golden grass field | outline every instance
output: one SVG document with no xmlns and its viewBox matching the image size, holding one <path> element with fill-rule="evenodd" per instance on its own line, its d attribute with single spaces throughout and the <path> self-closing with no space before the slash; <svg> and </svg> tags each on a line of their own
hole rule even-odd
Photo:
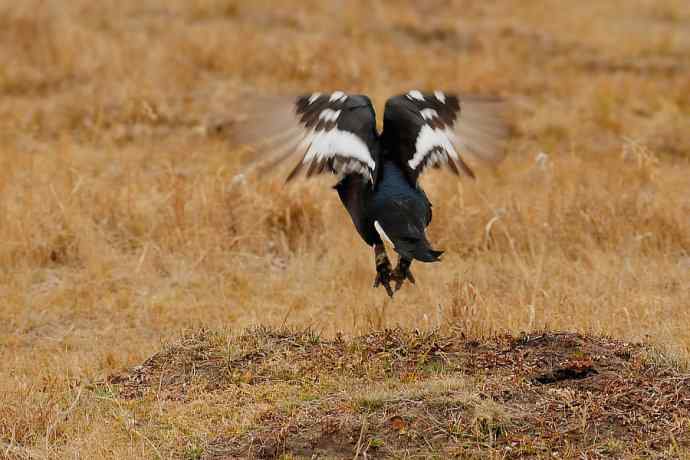
<svg viewBox="0 0 690 460">
<path fill-rule="evenodd" d="M 257 412 L 279 404 L 287 389 L 251 387 L 251 398 L 199 391 L 182 398 L 128 399 L 100 381 L 138 365 L 185 334 L 205 328 L 230 342 L 245 327 L 309 328 L 324 338 L 351 337 L 395 327 L 479 337 L 538 330 L 564 330 L 650 343 L 687 369 L 690 345 L 690 7 L 685 0 L 475 1 L 338 1 L 130 0 L 116 1 L 1 0 L 0 5 L 0 458 L 201 458 L 210 439 L 246 432 Z M 375 276 L 372 252 L 360 239 L 326 178 L 284 186 L 281 179 L 236 181 L 241 154 L 227 134 L 247 108 L 247 96 L 336 89 L 369 94 L 379 113 L 388 96 L 415 88 L 459 90 L 504 96 L 513 106 L 512 137 L 507 159 L 494 171 L 480 169 L 474 182 L 436 171 L 425 176 L 424 186 L 435 208 L 429 239 L 446 253 L 441 263 L 412 267 L 418 284 L 405 286 L 393 299 L 370 287 Z"/>
</svg>

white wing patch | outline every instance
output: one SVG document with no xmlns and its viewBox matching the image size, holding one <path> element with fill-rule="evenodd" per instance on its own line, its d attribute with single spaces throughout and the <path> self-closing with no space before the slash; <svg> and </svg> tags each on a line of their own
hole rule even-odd
<svg viewBox="0 0 690 460">
<path fill-rule="evenodd" d="M 445 94 L 441 91 L 438 91 L 438 90 L 434 92 L 434 95 L 438 101 L 439 100 L 441 103 L 445 103 L 446 99 L 446 98 Z"/>
<path fill-rule="evenodd" d="M 427 108 L 420 111 L 420 112 L 422 116 L 425 120 L 431 120 L 435 117 L 439 116 L 437 111 L 435 109 Z"/>
<path fill-rule="evenodd" d="M 354 162 L 345 165 L 345 172 L 357 171 L 365 175 L 371 180 L 371 171 L 375 170 L 375 163 L 366 144 L 356 135 L 350 132 L 341 130 L 336 128 L 326 131 L 311 132 L 304 139 L 300 145 L 300 149 L 307 149 L 304 157 L 302 163 L 307 164 L 313 161 L 318 161 L 334 157 L 338 155 L 355 159 L 367 166 L 369 169 L 365 167 L 360 167 Z"/>
<path fill-rule="evenodd" d="M 311 104 L 317 100 L 321 95 L 321 93 L 317 93 L 313 93 L 310 97 L 309 96 L 308 103 Z"/>
<path fill-rule="evenodd" d="M 425 123 L 420 130 L 416 140 L 415 149 L 415 153 L 413 157 L 408 163 L 412 169 L 416 169 L 425 159 L 430 152 L 435 149 L 444 149 L 452 159 L 458 159 L 458 155 L 453 146 L 452 141 L 456 136 L 448 129 L 435 129 Z M 443 160 L 442 156 L 437 152 L 433 152 L 431 159 L 433 164 Z"/>
<path fill-rule="evenodd" d="M 335 122 L 338 118 L 341 112 L 341 110 L 333 111 L 335 110 L 329 109 L 324 109 L 319 115 L 319 119 L 323 120 L 327 122 Z"/>
<path fill-rule="evenodd" d="M 414 99 L 422 101 L 424 100 L 424 97 L 422 93 L 418 90 L 413 90 L 407 93 L 407 97 L 410 99 Z"/>
<path fill-rule="evenodd" d="M 334 91 L 336 92 L 332 93 L 329 99 L 329 102 L 333 102 L 338 101 L 342 102 L 346 100 L 348 96 L 344 93 L 340 91 Z"/>
</svg>

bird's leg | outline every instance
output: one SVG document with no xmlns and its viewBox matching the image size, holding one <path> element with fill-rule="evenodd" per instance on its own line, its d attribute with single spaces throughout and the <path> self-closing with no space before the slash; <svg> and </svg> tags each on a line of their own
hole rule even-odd
<svg viewBox="0 0 690 460">
<path fill-rule="evenodd" d="M 386 252 L 383 243 L 379 244 L 375 244 L 374 247 L 375 261 L 377 273 L 373 286 L 375 288 L 383 284 L 389 297 L 393 297 L 394 292 L 390 285 L 391 279 L 391 264 Z"/>
<path fill-rule="evenodd" d="M 391 275 L 391 280 L 395 281 L 395 291 L 399 290 L 405 280 L 408 280 L 410 283 L 415 284 L 415 279 L 410 270 L 410 268 L 412 261 L 404 258 L 400 257 L 397 265 L 395 269 Z"/>
</svg>

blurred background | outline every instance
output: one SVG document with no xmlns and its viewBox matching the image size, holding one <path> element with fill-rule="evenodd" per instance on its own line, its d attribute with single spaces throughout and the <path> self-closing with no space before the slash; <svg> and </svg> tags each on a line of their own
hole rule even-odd
<svg viewBox="0 0 690 460">
<path fill-rule="evenodd" d="M 609 334 L 628 340 L 649 340 L 684 360 L 690 354 L 690 78 L 690 7 L 686 0 L 470 1 L 266 1 L 200 0 L 44 1 L 0 2 L 0 393 L 27 408 L 0 417 L 0 430 L 20 430 L 30 440 L 40 399 L 31 382 L 65 382 L 72 378 L 95 378 L 140 362 L 181 330 L 203 327 L 239 329 L 256 324 L 311 327 L 324 334 L 356 334 L 387 327 L 452 328 L 479 335 L 550 328 Z M 446 254 L 442 263 L 415 266 L 416 286 L 407 286 L 391 301 L 370 286 L 374 277 L 371 250 L 361 243 L 327 178 L 284 187 L 280 177 L 265 182 L 232 182 L 240 163 L 228 129 L 243 116 L 248 98 L 267 94 L 337 90 L 369 94 L 379 112 L 390 95 L 416 88 L 454 90 L 504 96 L 514 106 L 513 133 L 507 160 L 495 171 L 479 171 L 475 182 L 434 171 L 423 180 L 435 210 L 429 236 Z"/>
</svg>

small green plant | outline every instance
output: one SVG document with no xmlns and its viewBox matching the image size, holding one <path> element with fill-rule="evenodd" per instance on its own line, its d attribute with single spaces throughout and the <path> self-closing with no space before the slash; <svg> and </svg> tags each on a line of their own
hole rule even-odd
<svg viewBox="0 0 690 460">
<path fill-rule="evenodd" d="M 185 448 L 182 456 L 184 460 L 199 460 L 203 457 L 204 450 L 202 447 L 195 443 L 189 443 Z"/>
<path fill-rule="evenodd" d="M 365 397 L 360 398 L 355 401 L 356 406 L 360 411 L 367 412 L 373 412 L 382 408 L 385 406 L 386 400 L 383 398 L 375 396 Z"/>
<path fill-rule="evenodd" d="M 383 439 L 379 438 L 372 438 L 369 442 L 369 446 L 372 448 L 380 448 L 384 446 L 385 445 L 385 441 Z"/>
</svg>

